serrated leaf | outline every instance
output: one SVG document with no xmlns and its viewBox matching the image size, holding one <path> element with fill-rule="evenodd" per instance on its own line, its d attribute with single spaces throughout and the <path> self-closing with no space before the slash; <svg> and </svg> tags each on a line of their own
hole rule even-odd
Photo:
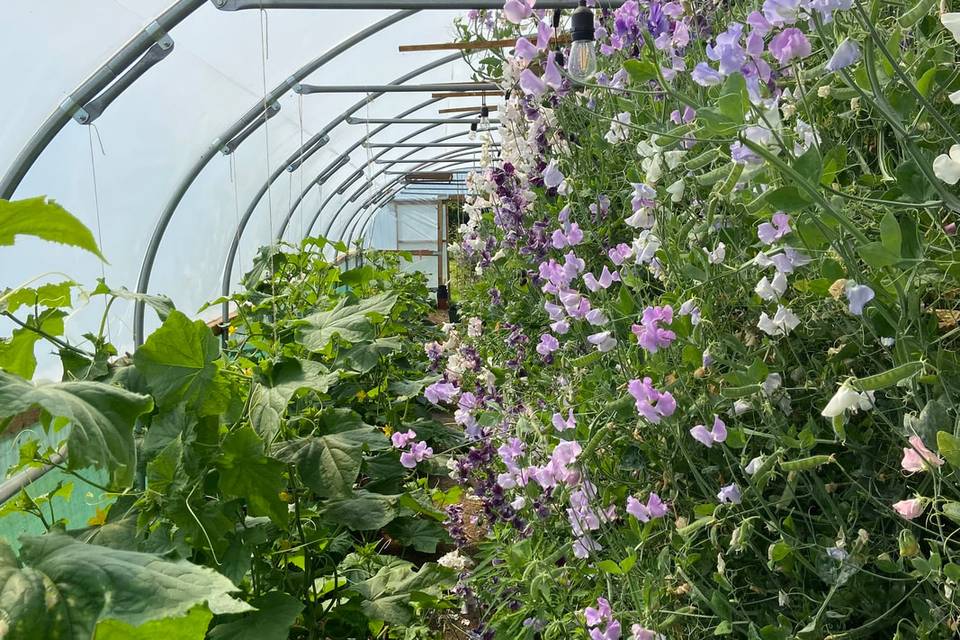
<svg viewBox="0 0 960 640">
<path fill-rule="evenodd" d="M 170 408 L 180 403 L 199 404 L 204 401 L 204 396 L 218 372 L 216 361 L 220 353 L 218 341 L 209 328 L 201 321 L 191 321 L 182 312 L 174 311 L 167 318 L 161 327 L 150 336 L 134 355 L 134 365 L 143 375 L 160 408 Z"/>
<path fill-rule="evenodd" d="M 65 534 L 54 532 L 43 536 L 24 538 L 19 562 L 7 545 L 0 543 L 0 617 L 9 623 L 8 640 L 32 640 L 42 638 L 61 638 L 65 640 L 90 640 L 99 621 L 112 620 L 136 627 L 152 621 L 185 615 L 196 605 L 206 602 L 211 612 L 218 614 L 237 613 L 249 610 L 250 606 L 229 596 L 238 589 L 228 580 L 211 569 L 195 565 L 183 560 L 172 561 L 154 554 L 117 550 L 97 545 L 80 543 Z"/>
<path fill-rule="evenodd" d="M 220 490 L 227 496 L 247 499 L 250 514 L 270 517 L 277 525 L 285 525 L 288 514 L 287 505 L 280 498 L 280 492 L 286 488 L 285 474 L 286 468 L 284 462 L 264 456 L 264 443 L 251 427 L 245 426 L 230 433 L 224 438 L 216 465 L 220 473 L 219 484 Z"/>
<path fill-rule="evenodd" d="M 367 373 L 375 368 L 380 362 L 380 358 L 402 350 L 403 344 L 399 337 L 378 338 L 369 343 L 360 344 L 341 354 L 340 358 L 348 368 L 362 374 Z"/>
<path fill-rule="evenodd" d="M 353 585 L 352 589 L 363 597 L 363 610 L 369 618 L 399 625 L 408 623 L 412 619 L 413 609 L 410 603 L 420 594 L 438 594 L 446 587 L 452 585 L 454 574 L 452 570 L 430 563 L 423 566 L 417 571 L 413 571 L 413 564 L 406 562 L 397 562 L 379 570 L 373 577 Z"/>
<path fill-rule="evenodd" d="M 172 617 L 147 622 L 137 627 L 115 620 L 104 620 L 96 626 L 95 640 L 201 640 L 205 637 L 208 627 L 213 615 L 205 605 L 193 607 L 185 616 Z"/>
<path fill-rule="evenodd" d="M 0 246 L 14 244 L 17 235 L 30 235 L 49 241 L 76 247 L 87 251 L 106 261 L 97 245 L 92 233 L 85 225 L 53 200 L 47 200 L 45 196 L 16 201 L 0 200 Z"/>
<path fill-rule="evenodd" d="M 161 322 L 165 321 L 170 314 L 176 310 L 173 302 L 169 297 L 162 295 L 143 294 L 130 291 L 123 287 L 116 289 L 109 287 L 102 278 L 99 278 L 97 287 L 89 294 L 92 296 L 102 295 L 135 302 L 141 302 L 150 307 L 156 312 Z"/>
<path fill-rule="evenodd" d="M 360 531 L 381 529 L 397 516 L 397 503 L 400 496 L 376 494 L 361 490 L 349 497 L 330 500 L 321 508 L 321 514 L 330 522 L 345 526 L 353 530 Z"/>
<path fill-rule="evenodd" d="M 375 313 L 388 315 L 397 301 L 397 293 L 387 292 L 361 300 L 358 304 L 348 305 L 346 299 L 341 299 L 332 310 L 315 313 L 299 321 L 296 336 L 297 341 L 312 352 L 319 352 L 325 350 L 335 335 L 346 341 L 354 343 L 374 338 L 374 329 L 366 314 Z"/>
<path fill-rule="evenodd" d="M 281 444 L 276 451 L 277 458 L 295 465 L 303 482 L 321 497 L 338 497 L 349 496 L 358 477 L 362 460 L 363 448 L 372 442 L 380 446 L 387 441 L 385 436 L 370 426 L 319 436 L 310 436 L 288 441 Z"/>
<path fill-rule="evenodd" d="M 251 422 L 256 431 L 268 442 L 272 441 L 279 429 L 282 418 L 294 394 L 303 389 L 309 389 L 324 393 L 339 379 L 339 374 L 328 370 L 321 363 L 290 358 L 275 364 L 270 376 L 253 383 L 250 394 L 250 412 Z"/>
<path fill-rule="evenodd" d="M 137 417 L 151 410 L 153 403 L 149 397 L 133 393 L 119 387 L 93 382 L 72 382 L 35 385 L 21 378 L 0 371 L 0 419 L 9 418 L 38 405 L 53 417 L 66 419 L 71 424 L 67 442 L 69 451 L 68 464 L 69 469 L 82 469 L 91 465 L 108 470 L 114 486 L 126 485 L 132 480 L 134 465 L 133 427 Z"/>
<path fill-rule="evenodd" d="M 406 547 L 411 547 L 417 551 L 424 553 L 432 554 L 436 552 L 437 545 L 442 542 L 449 542 L 450 538 L 442 524 L 433 521 L 410 517 L 401 517 L 390 523 L 384 530 L 386 534 Z"/>
<path fill-rule="evenodd" d="M 274 591 L 254 599 L 251 603 L 257 610 L 237 616 L 234 620 L 216 625 L 210 632 L 208 640 L 287 640 L 290 629 L 304 607 L 303 603 L 295 597 L 279 591 Z"/>
</svg>

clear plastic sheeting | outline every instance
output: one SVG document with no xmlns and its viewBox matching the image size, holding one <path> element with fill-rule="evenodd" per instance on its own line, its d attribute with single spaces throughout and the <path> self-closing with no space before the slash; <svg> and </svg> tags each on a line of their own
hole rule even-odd
<svg viewBox="0 0 960 640">
<path fill-rule="evenodd" d="M 232 125 L 301 67 L 394 11 L 286 10 L 224 12 L 205 2 L 169 32 L 175 49 L 118 96 L 91 127 L 71 121 L 47 145 L 15 191 L 14 199 L 42 195 L 55 199 L 95 231 L 108 264 L 73 249 L 24 238 L 0 257 L 4 282 L 15 286 L 45 271 L 59 271 L 92 288 L 101 276 L 113 287 L 136 290 L 144 255 L 161 213 L 198 160 Z M 329 142 L 293 172 L 284 171 L 259 200 L 255 196 L 301 145 L 364 100 L 365 94 L 339 93 L 299 96 L 289 86 L 278 100 L 281 111 L 247 138 L 231 155 L 216 154 L 194 180 L 175 209 L 161 241 L 147 291 L 169 295 L 180 309 L 195 316 L 202 304 L 219 297 L 224 264 L 239 221 L 251 203 L 257 203 L 240 240 L 230 282 L 237 282 L 258 248 L 272 240 L 289 214 L 284 240 L 295 242 L 306 234 L 357 235 L 366 228 L 371 245 L 391 249 L 384 223 L 366 224 L 371 214 L 361 213 L 355 229 L 346 223 L 370 197 L 381 192 L 395 176 L 382 174 L 367 188 L 364 183 L 387 166 L 373 162 L 379 150 L 358 146 L 322 185 L 310 183 L 378 125 L 340 123 L 329 129 Z M 32 135 L 67 96 L 129 40 L 169 7 L 172 0 L 103 0 L 81 3 L 71 0 L 7 0 L 0 30 L 0 64 L 7 94 L 0 131 L 0 171 L 6 171 Z M 398 53 L 398 44 L 452 41 L 455 11 L 421 11 L 399 20 L 358 43 L 306 77 L 302 82 L 327 85 L 386 85 L 417 69 L 452 54 L 448 51 Z M 410 117 L 438 118 L 440 108 L 480 104 L 478 98 L 438 100 L 414 110 L 430 93 L 385 93 L 352 112 L 356 118 L 393 118 L 411 110 Z M 109 338 L 123 350 L 133 349 L 133 302 L 118 301 L 109 311 Z M 417 75 L 409 84 L 470 81 L 472 71 L 460 58 Z M 99 301 L 80 307 L 66 323 L 70 341 L 98 327 L 104 308 Z M 386 143 L 403 139 L 424 125 L 396 124 L 385 127 L 373 140 Z M 424 142 L 467 130 L 465 125 L 440 124 L 409 140 Z M 357 170 L 363 174 L 340 195 L 334 191 Z M 145 333 L 157 326 L 157 318 L 147 309 Z M 416 150 L 414 158 L 438 156 L 439 150 Z M 391 149 L 382 158 L 398 158 L 411 149 Z M 436 208 L 433 204 L 430 233 L 436 235 Z M 397 164 L 393 169 L 410 171 L 412 165 Z M 309 224 L 326 202 L 314 225 Z M 66 276 L 50 275 L 49 282 Z"/>
</svg>

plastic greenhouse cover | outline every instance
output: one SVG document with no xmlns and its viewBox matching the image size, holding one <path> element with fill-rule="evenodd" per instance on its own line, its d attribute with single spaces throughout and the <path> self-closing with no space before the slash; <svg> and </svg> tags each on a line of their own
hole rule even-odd
<svg viewBox="0 0 960 640">
<path fill-rule="evenodd" d="M 169 32 L 175 43 L 172 53 L 135 82 L 89 127 L 70 121 L 41 154 L 15 192 L 13 199 L 44 195 L 57 200 L 95 232 L 109 264 L 67 247 L 24 238 L 0 257 L 4 281 L 11 287 L 47 271 L 60 271 L 91 289 L 101 276 L 112 286 L 136 290 L 142 260 L 160 213 L 192 165 L 223 132 L 299 68 L 362 29 L 392 14 L 388 11 L 290 10 L 221 12 L 207 2 Z M 365 96 L 358 94 L 298 95 L 288 89 L 280 99 L 281 111 L 228 156 L 216 154 L 185 194 L 164 235 L 150 279 L 149 292 L 168 294 L 185 313 L 196 314 L 202 304 L 219 296 L 223 265 L 237 222 L 267 178 L 304 142 Z M 170 5 L 173 0 L 100 0 L 80 3 L 73 0 L 7 0 L 0 29 L 0 72 L 7 93 L 0 130 L 0 171 L 5 171 L 46 117 L 101 64 Z M 451 41 L 455 11 L 422 11 L 400 20 L 345 52 L 303 80 L 312 84 L 385 84 L 450 52 L 398 53 L 398 44 Z M 241 242 L 231 281 L 237 282 L 258 247 L 270 242 L 292 205 L 314 178 L 374 126 L 342 124 L 330 131 L 330 142 L 292 174 L 284 171 L 255 209 Z M 330 191 L 359 168 L 365 174 L 341 196 L 333 195 L 311 233 L 319 234 L 347 197 L 383 165 L 367 164 L 373 151 L 360 146 L 325 184 L 311 188 L 290 220 L 284 239 L 298 241 Z M 356 112 L 355 117 L 391 118 L 431 97 L 422 93 L 387 93 Z M 109 315 L 110 338 L 122 350 L 133 349 L 133 302 L 117 301 Z M 71 341 L 96 328 L 104 308 L 99 300 L 78 309 L 66 323 Z M 422 74 L 410 83 L 469 81 L 471 71 L 461 59 Z M 385 175 L 354 202 L 345 204 L 343 218 L 332 225 L 332 236 L 344 230 L 349 215 L 392 177 Z M 396 240 L 389 224 L 368 224 L 368 240 L 381 248 Z M 478 104 L 475 99 L 439 101 L 415 112 L 410 117 L 439 117 L 438 108 Z M 412 133 L 414 125 L 392 125 L 376 136 L 376 142 L 390 142 Z M 413 139 L 427 141 L 461 130 L 442 124 Z M 147 310 L 146 332 L 156 326 L 158 320 Z M 58 371 L 40 369 L 41 377 L 56 377 Z M 427 148 L 412 158 L 438 155 Z M 384 157 L 400 157 L 397 149 Z M 47 281 L 65 279 L 52 274 Z"/>
</svg>

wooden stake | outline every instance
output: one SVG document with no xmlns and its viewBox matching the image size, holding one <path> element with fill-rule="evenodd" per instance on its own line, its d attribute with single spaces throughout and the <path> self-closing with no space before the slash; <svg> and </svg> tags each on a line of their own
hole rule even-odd
<svg viewBox="0 0 960 640">
<path fill-rule="evenodd" d="M 404 45 L 399 46 L 399 52 L 441 51 L 446 50 L 471 50 L 492 49 L 516 46 L 516 37 L 496 40 L 481 40 L 469 42 L 457 42 Z M 551 42 L 565 44 L 570 41 L 570 34 L 562 34 L 556 38 L 552 38 Z M 536 35 L 531 35 L 527 38 L 536 38 Z"/>
<path fill-rule="evenodd" d="M 453 108 L 441 109 L 437 112 L 442 114 L 449 113 L 454 113 L 473 112 L 480 113 L 483 107 L 479 106 L 474 107 L 457 107 Z M 492 112 L 497 110 L 497 105 L 491 105 L 487 107 L 488 111 Z"/>
</svg>

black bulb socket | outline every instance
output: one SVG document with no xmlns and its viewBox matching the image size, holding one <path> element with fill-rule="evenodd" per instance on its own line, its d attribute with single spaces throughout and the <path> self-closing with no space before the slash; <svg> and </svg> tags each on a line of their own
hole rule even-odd
<svg viewBox="0 0 960 640">
<path fill-rule="evenodd" d="M 595 29 L 594 24 L 594 15 L 591 9 L 582 5 L 572 14 L 571 23 L 571 35 L 573 41 L 593 41 Z"/>
</svg>

